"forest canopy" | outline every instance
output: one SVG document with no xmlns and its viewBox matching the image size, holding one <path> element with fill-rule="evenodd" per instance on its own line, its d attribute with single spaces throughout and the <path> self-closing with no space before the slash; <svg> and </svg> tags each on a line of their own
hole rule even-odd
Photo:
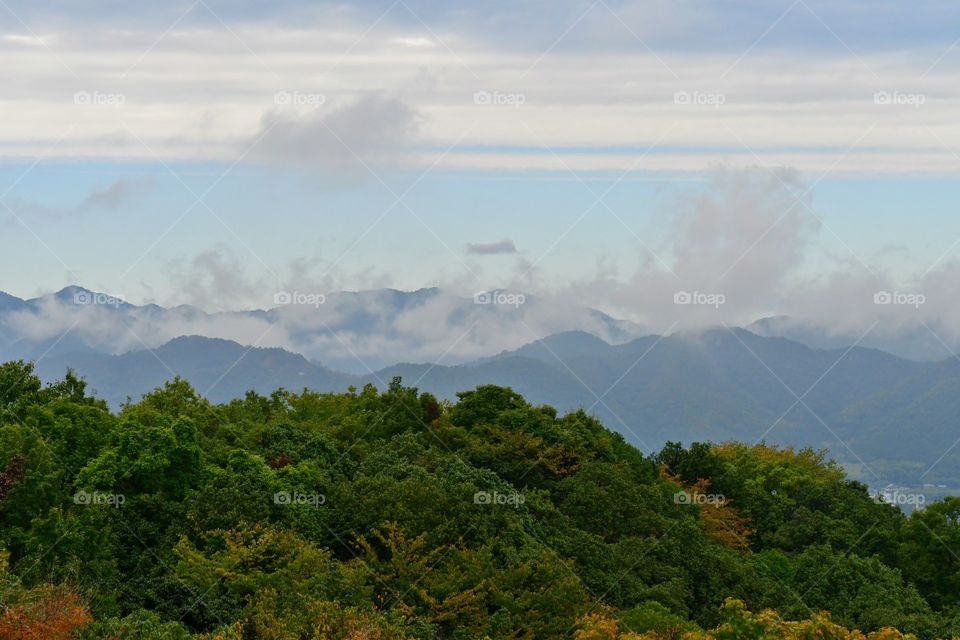
<svg viewBox="0 0 960 640">
<path fill-rule="evenodd" d="M 549 406 L 533 406 L 508 388 L 489 385 L 460 393 L 453 404 L 393 381 L 383 393 L 370 386 L 344 393 L 276 392 L 212 405 L 180 378 L 113 413 L 71 372 L 54 384 L 42 385 L 29 364 L 13 361 L 0 369 L 0 638 L 321 639 L 689 638 L 947 638 L 960 635 L 960 498 L 947 498 L 908 515 L 882 502 L 819 452 L 735 443 L 670 443 L 655 455 L 645 455 L 582 410 L 561 416 Z"/>
</svg>

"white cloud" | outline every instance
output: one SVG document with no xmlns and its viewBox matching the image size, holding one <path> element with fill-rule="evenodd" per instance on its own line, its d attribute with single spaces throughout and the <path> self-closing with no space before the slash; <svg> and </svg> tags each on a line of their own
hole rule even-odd
<svg viewBox="0 0 960 640">
<path fill-rule="evenodd" d="M 584 170 L 700 171 L 722 160 L 730 166 L 789 165 L 807 171 L 956 174 L 960 165 L 946 147 L 960 148 L 955 112 L 960 96 L 955 80 L 957 58 L 922 40 L 895 53 L 873 45 L 853 57 L 845 48 L 819 47 L 799 54 L 795 48 L 760 48 L 741 58 L 746 46 L 700 43 L 697 23 L 718 7 L 665 11 L 663 2 L 610 4 L 642 38 L 644 24 L 663 40 L 652 54 L 602 6 L 590 12 L 566 42 L 540 57 L 567 24 L 545 25 L 531 33 L 529 10 L 499 7 L 484 30 L 462 15 L 427 16 L 440 21 L 433 34 L 399 8 L 366 33 L 372 19 L 349 11 L 293 22 L 253 19 L 235 27 L 241 41 L 210 17 L 190 16 L 144 55 L 145 44 L 162 35 L 142 25 L 118 28 L 86 23 L 82 38 L 69 30 L 37 31 L 56 48 L 14 45 L 0 128 L 0 150 L 10 156 L 153 158 L 233 162 L 258 131 L 273 123 L 279 128 L 266 142 L 274 158 L 311 163 L 317 158 L 297 136 L 326 149 L 327 162 L 344 163 L 319 121 L 329 117 L 360 137 L 352 143 L 379 157 L 386 151 L 370 148 L 377 135 L 433 141 L 440 150 L 460 139 L 470 152 L 453 151 L 440 164 L 453 168 L 561 171 Z M 322 94 L 328 100 L 322 109 L 301 113 L 275 112 L 274 93 L 285 90 Z M 121 94 L 126 100 L 121 108 L 77 106 L 71 98 L 79 91 Z M 476 105 L 472 96 L 480 90 L 524 96 L 521 106 Z M 877 92 L 924 95 L 923 106 L 874 103 Z M 409 165 L 429 163 L 440 156 L 415 153 L 401 146 L 390 150 L 391 160 Z M 677 93 L 722 95 L 723 104 L 675 104 Z M 543 47 L 521 46 L 520 34 L 545 38 Z M 616 46 L 606 46 L 599 27 L 616 32 Z M 358 125 L 364 113 L 373 119 L 369 135 Z M 638 156 L 654 142 L 667 152 Z M 371 101 L 370 95 L 395 96 L 394 100 Z M 770 35 L 771 44 L 785 40 L 780 32 Z M 477 153 L 475 146 L 492 145 L 492 151 Z M 565 147 L 585 147 L 585 154 Z"/>
<path fill-rule="evenodd" d="M 948 257 L 927 273 L 877 268 L 870 272 L 854 258 L 830 259 L 817 269 L 808 269 L 810 256 L 823 232 L 807 185 L 790 169 L 774 173 L 757 170 L 716 170 L 710 183 L 677 199 L 664 222 L 672 228 L 665 241 L 643 254 L 642 268 L 627 273 L 612 264 L 598 263 L 595 276 L 554 287 L 523 259 L 517 261 L 519 277 L 501 293 L 522 292 L 527 296 L 521 304 L 475 304 L 468 286 L 451 278 L 439 289 L 406 294 L 383 288 L 392 282 L 390 272 L 351 274 L 326 269 L 324 260 L 296 260 L 277 278 L 250 276 L 241 259 L 223 247 L 205 251 L 169 270 L 177 297 L 167 304 L 191 302 L 216 314 L 182 306 L 162 315 L 145 308 L 120 316 L 111 309 L 44 301 L 36 311 L 17 313 L 6 321 L 15 334 L 33 341 L 54 339 L 69 329 L 90 346 L 115 352 L 158 345 L 180 335 L 192 334 L 231 339 L 242 343 L 284 347 L 337 368 L 361 371 L 399 361 L 459 362 L 493 354 L 560 331 L 581 329 L 613 342 L 644 333 L 727 325 L 745 325 L 766 315 L 788 314 L 796 325 L 854 341 L 873 326 L 876 337 L 894 344 L 921 333 L 954 349 L 960 342 L 960 309 L 952 292 L 960 272 L 960 262 Z M 233 310 L 274 307 L 274 294 L 283 291 L 326 296 L 318 305 L 280 305 L 268 312 L 237 313 Z M 344 282 L 364 282 L 375 293 L 338 293 Z M 594 307 L 631 322 L 613 323 L 588 310 Z M 895 303 L 877 303 L 875 296 L 885 291 L 895 297 Z"/>
</svg>

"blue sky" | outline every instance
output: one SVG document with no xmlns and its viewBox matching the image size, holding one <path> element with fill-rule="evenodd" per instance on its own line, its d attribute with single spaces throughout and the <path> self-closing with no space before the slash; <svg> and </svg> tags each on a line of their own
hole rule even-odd
<svg viewBox="0 0 960 640">
<path fill-rule="evenodd" d="M 908 6 L 901 2 L 490 2 L 264 3 L 197 1 L 170 4 L 102 2 L 12 2 L 0 12 L 0 50 L 11 63 L 0 121 L 0 290 L 27 297 L 77 283 L 141 302 L 190 303 L 213 309 L 267 306 L 278 287 L 333 289 L 447 287 L 465 293 L 500 286 L 573 297 L 621 316 L 649 321 L 649 306 L 673 288 L 730 290 L 730 321 L 801 307 L 830 310 L 840 283 L 862 283 L 862 300 L 881 287 L 930 287 L 932 277 L 948 278 L 958 250 L 960 146 L 956 11 L 947 1 Z M 484 253 L 467 248 L 507 241 L 516 251 Z"/>
</svg>

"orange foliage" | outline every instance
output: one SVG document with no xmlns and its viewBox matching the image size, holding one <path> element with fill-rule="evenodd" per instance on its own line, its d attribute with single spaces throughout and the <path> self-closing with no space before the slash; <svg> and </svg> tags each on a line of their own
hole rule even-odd
<svg viewBox="0 0 960 640">
<path fill-rule="evenodd" d="M 539 455 L 539 462 L 552 474 L 557 477 L 563 477 L 574 473 L 580 466 L 579 460 L 576 450 L 562 443 L 551 446 Z"/>
<path fill-rule="evenodd" d="M 700 505 L 699 515 L 704 527 L 705 535 L 718 544 L 731 549 L 743 551 L 749 551 L 749 538 L 755 532 L 749 525 L 750 519 L 741 515 L 731 504 L 731 500 L 722 495 L 709 493 L 710 480 L 700 479 L 692 485 L 687 485 L 677 478 L 669 474 L 665 467 L 661 467 L 661 474 L 664 478 L 675 485 L 686 494 L 686 498 L 689 503 Z"/>
<path fill-rule="evenodd" d="M 621 632 L 619 628 L 619 621 L 611 615 L 610 611 L 589 613 L 578 620 L 578 628 L 574 635 L 575 640 L 642 640 L 642 636 L 632 632 Z"/>
<path fill-rule="evenodd" d="M 15 605 L 6 608 L 0 618 L 0 640 L 67 640 L 79 629 L 91 620 L 88 610 L 80 604 L 77 596 L 71 592 L 65 592 L 48 587 L 42 587 L 30 592 L 28 596 Z"/>
</svg>

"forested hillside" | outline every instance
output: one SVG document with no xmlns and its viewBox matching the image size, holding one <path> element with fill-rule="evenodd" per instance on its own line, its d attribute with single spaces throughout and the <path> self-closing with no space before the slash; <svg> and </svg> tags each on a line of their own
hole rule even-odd
<svg viewBox="0 0 960 640">
<path fill-rule="evenodd" d="M 584 332 L 567 332 L 532 341 L 520 349 L 460 365 L 400 363 L 361 376 L 334 371 L 284 349 L 247 347 L 235 342 L 193 336 L 177 338 L 154 350 L 131 351 L 117 356 L 94 352 L 48 355 L 38 361 L 37 372 L 42 380 L 55 381 L 68 367 L 82 372 L 92 391 L 116 409 L 128 398 L 138 398 L 177 375 L 190 382 L 202 396 L 222 404 L 243 396 L 250 389 L 266 395 L 279 387 L 340 392 L 370 383 L 382 390 L 396 376 L 442 399 L 455 400 L 458 392 L 487 384 L 507 385 L 535 404 L 548 404 L 565 413 L 583 407 L 648 455 L 672 440 L 747 441 L 825 449 L 862 481 L 879 488 L 893 483 L 942 485 L 940 494 L 960 485 L 960 448 L 954 446 L 960 436 L 955 417 L 960 413 L 960 364 L 953 358 L 940 362 L 911 362 L 879 351 L 857 347 L 832 350 L 813 349 L 785 339 L 761 337 L 744 330 L 723 328 L 691 334 L 649 336 L 614 346 Z"/>
<path fill-rule="evenodd" d="M 384 393 L 370 386 L 341 393 L 278 391 L 213 405 L 178 379 L 113 413 L 72 374 L 46 387 L 23 362 L 0 367 L 0 638 L 321 639 L 691 638 L 845 638 L 952 637 L 960 634 L 960 499 L 948 499 L 906 516 L 896 507 L 878 502 L 817 452 L 738 444 L 668 444 L 658 455 L 646 456 L 582 411 L 561 415 L 548 406 L 533 406 L 508 388 L 487 385 L 462 393 L 454 404 L 394 381 Z"/>
</svg>

